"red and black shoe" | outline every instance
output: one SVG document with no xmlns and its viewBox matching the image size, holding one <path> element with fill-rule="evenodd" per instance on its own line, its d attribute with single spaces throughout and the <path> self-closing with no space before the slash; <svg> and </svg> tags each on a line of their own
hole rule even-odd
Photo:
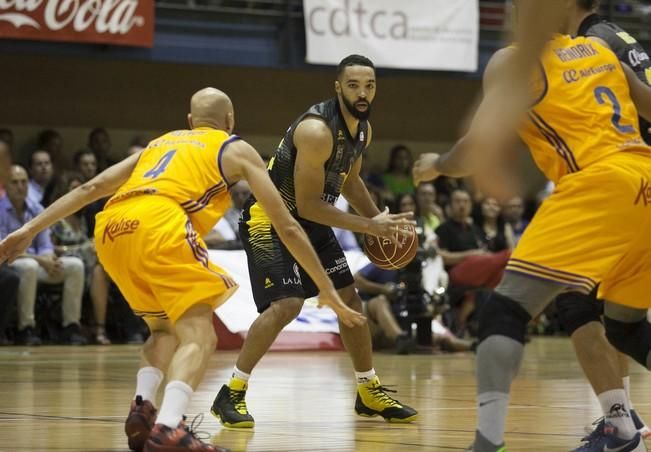
<svg viewBox="0 0 651 452">
<path fill-rule="evenodd" d="M 187 427 L 183 421 L 174 429 L 162 424 L 156 424 L 151 431 L 145 446 L 144 452 L 230 452 L 230 449 L 222 448 L 218 446 L 204 443 L 197 437 L 197 433 L 194 429 L 194 425 L 197 417 L 191 427 Z M 198 415 L 199 423 L 203 420 L 203 415 Z"/>
<path fill-rule="evenodd" d="M 131 403 L 130 411 L 125 424 L 125 432 L 128 438 L 129 449 L 137 452 L 142 452 L 151 431 L 155 423 L 157 412 L 152 403 L 138 395 Z"/>
</svg>

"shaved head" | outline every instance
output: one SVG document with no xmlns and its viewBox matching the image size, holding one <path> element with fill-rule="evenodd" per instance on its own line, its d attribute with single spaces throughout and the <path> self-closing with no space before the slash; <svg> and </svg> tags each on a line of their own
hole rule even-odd
<svg viewBox="0 0 651 452">
<path fill-rule="evenodd" d="M 234 112 L 232 103 L 229 97 L 223 92 L 214 88 L 208 87 L 198 91 L 191 97 L 191 106 L 188 118 L 191 128 L 204 127 L 209 127 L 225 131 L 230 134 L 234 127 Z"/>
</svg>

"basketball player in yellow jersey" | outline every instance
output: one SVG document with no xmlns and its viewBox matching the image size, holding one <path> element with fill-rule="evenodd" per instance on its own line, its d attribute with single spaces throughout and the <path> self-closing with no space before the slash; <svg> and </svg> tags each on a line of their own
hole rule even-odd
<svg viewBox="0 0 651 452">
<path fill-rule="evenodd" d="M 321 305 L 331 306 L 345 325 L 352 327 L 364 323 L 364 317 L 345 306 L 335 290 L 302 228 L 290 215 L 269 177 L 261 158 L 249 144 L 230 134 L 234 126 L 233 108 L 229 98 L 215 88 L 205 88 L 191 98 L 190 129 L 171 132 L 151 142 L 147 148 L 112 167 L 55 202 L 40 215 L 0 243 L 0 262 L 14 259 L 23 252 L 37 232 L 96 200 L 117 192 L 97 218 L 95 241 L 100 261 L 126 297 L 133 310 L 144 318 L 152 332 L 143 349 L 141 368 L 138 373 L 136 395 L 125 427 L 131 450 L 160 451 L 218 451 L 218 447 L 203 443 L 184 427 L 182 419 L 192 393 L 202 378 L 209 358 L 215 349 L 216 339 L 212 325 L 212 315 L 215 308 L 227 300 L 238 286 L 224 271 L 210 262 L 205 245 L 199 235 L 210 230 L 229 205 L 228 186 L 239 180 L 246 180 L 285 244 L 319 287 Z M 152 429 L 156 412 L 153 406 L 157 390 L 165 372 L 168 380 L 160 412 Z"/>
<path fill-rule="evenodd" d="M 520 125 L 520 136 L 528 146 L 537 164 L 547 177 L 557 183 L 557 190 L 543 204 L 515 249 L 502 281 L 481 313 L 477 354 L 478 400 L 479 424 L 472 450 L 479 452 L 504 450 L 503 437 L 511 382 L 517 373 L 523 352 L 524 337 L 528 321 L 540 313 L 555 296 L 567 289 L 588 293 L 600 282 L 600 297 L 605 299 L 605 324 L 607 336 L 613 345 L 646 367 L 651 369 L 651 326 L 646 319 L 646 310 L 651 304 L 647 293 L 651 283 L 651 243 L 645 235 L 651 223 L 651 189 L 651 148 L 643 144 L 638 127 L 637 114 L 651 119 L 651 89 L 642 83 L 630 69 L 621 65 L 614 54 L 598 40 L 557 35 L 548 44 L 542 56 L 540 68 L 529 84 L 536 89 L 527 120 Z M 605 420 L 605 437 L 600 447 L 587 450 L 647 451 L 631 420 L 624 390 L 618 389 L 599 394 Z M 444 175 L 457 177 L 471 173 L 479 151 L 468 143 L 477 142 L 464 136 L 446 155 L 427 154 L 421 157 L 414 167 L 414 183 Z M 514 50 L 510 48 L 499 51 L 490 62 L 485 74 L 485 97 L 482 103 L 500 102 L 492 86 Z"/>
</svg>

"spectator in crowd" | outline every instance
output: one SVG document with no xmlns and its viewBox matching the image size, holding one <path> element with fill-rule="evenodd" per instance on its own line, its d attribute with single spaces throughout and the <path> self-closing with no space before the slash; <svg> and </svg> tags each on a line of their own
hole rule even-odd
<svg viewBox="0 0 651 452">
<path fill-rule="evenodd" d="M 9 179 L 9 174 L 12 163 L 11 152 L 10 144 L 6 141 L 0 136 L 0 198 L 4 196 L 5 192 L 4 187 Z"/>
<path fill-rule="evenodd" d="M 10 317 L 17 304 L 17 297 L 20 280 L 19 274 L 5 263 L 0 266 L 0 292 L 2 296 L 0 300 L 0 345 L 11 345 L 11 341 L 8 339 L 6 334 L 9 323 Z"/>
<path fill-rule="evenodd" d="M 89 149 L 80 149 L 73 156 L 74 169 L 83 176 L 85 182 L 96 176 L 98 172 L 98 162 L 95 153 Z"/>
<path fill-rule="evenodd" d="M 84 274 L 83 262 L 77 257 L 56 257 L 50 237 L 50 230 L 45 230 L 37 235 L 25 254 L 9 265 L 19 273 L 20 279 L 18 294 L 18 326 L 17 343 L 28 345 L 39 345 L 41 342 L 35 331 L 35 317 L 34 309 L 38 283 L 43 282 L 51 284 L 63 283 L 62 309 L 63 327 L 62 342 L 72 344 L 85 344 L 86 340 L 81 336 L 79 323 L 81 312 L 81 301 L 83 292 Z M 27 189 L 28 183 L 27 172 L 21 167 L 16 165 L 11 168 L 9 181 L 6 188 L 8 195 L 0 200 L 0 239 L 3 239 L 12 232 L 18 229 L 41 212 L 43 208 L 27 199 Z"/>
<path fill-rule="evenodd" d="M 484 246 L 487 251 L 495 253 L 506 250 L 512 250 L 514 247 L 514 237 L 513 230 L 510 223 L 506 222 L 501 212 L 501 208 L 497 200 L 491 197 L 486 197 L 481 203 L 481 209 L 475 220 L 480 229 L 483 234 L 482 239 Z"/>
<path fill-rule="evenodd" d="M 433 236 L 435 231 L 445 218 L 442 208 L 436 203 L 436 190 L 433 184 L 429 182 L 420 183 L 416 188 L 416 204 L 423 222 L 423 227 L 427 236 Z"/>
<path fill-rule="evenodd" d="M 449 218 L 438 227 L 435 232 L 437 236 L 439 251 L 447 268 L 452 268 L 470 256 L 480 256 L 488 253 L 483 247 L 482 236 L 482 232 L 471 220 L 472 203 L 470 195 L 465 189 L 455 189 L 451 194 L 448 212 Z"/>
<path fill-rule="evenodd" d="M 63 171 L 68 169 L 69 165 L 65 156 L 63 145 L 63 138 L 56 130 L 48 129 L 39 133 L 37 140 L 37 148 L 43 150 L 49 154 L 55 173 L 59 174 Z"/>
<path fill-rule="evenodd" d="M 101 265 L 98 261 L 93 240 L 89 239 L 89 233 L 85 219 L 81 212 L 76 213 L 62 220 L 51 227 L 52 239 L 55 246 L 55 251 L 58 256 L 70 256 L 79 258 L 83 261 L 85 270 L 85 286 L 89 291 L 93 306 L 95 325 L 95 342 L 101 345 L 107 345 L 111 343 L 107 336 L 105 327 L 109 285 L 109 280 Z M 83 183 L 84 179 L 79 173 L 69 173 L 66 181 L 67 193 Z"/>
<path fill-rule="evenodd" d="M 390 156 L 386 172 L 382 176 L 383 185 L 386 191 L 384 194 L 387 199 L 394 200 L 398 195 L 406 193 L 414 193 L 414 187 L 411 172 L 413 165 L 413 158 L 410 149 L 404 145 L 399 144 L 393 147 L 390 152 Z"/>
<path fill-rule="evenodd" d="M 111 144 L 111 139 L 105 128 L 95 128 L 89 133 L 88 140 L 88 147 L 95 155 L 97 163 L 97 170 L 99 173 L 115 163 L 114 161 L 110 160 Z"/>
<path fill-rule="evenodd" d="M 46 205 L 52 199 L 49 199 L 52 195 L 55 183 L 54 170 L 49 152 L 42 150 L 36 150 L 30 156 L 29 169 L 30 177 L 28 185 L 28 198 L 33 204 Z"/>
<path fill-rule="evenodd" d="M 464 190 L 470 192 L 468 185 L 464 179 L 460 178 L 453 178 L 445 176 L 441 176 L 433 182 L 436 192 L 436 198 L 438 206 L 449 206 L 451 203 L 451 196 L 454 191 L 459 190 Z"/>
<path fill-rule="evenodd" d="M 514 241 L 515 246 L 524 232 L 529 223 L 524 217 L 524 203 L 522 197 L 517 196 L 510 199 L 504 206 L 503 211 L 504 217 L 507 223 L 510 224 L 513 231 Z"/>
<path fill-rule="evenodd" d="M 399 283 L 398 271 L 392 270 L 383 270 L 370 263 L 354 275 L 356 286 L 364 303 L 364 313 L 367 317 L 372 338 L 373 348 L 381 349 L 394 347 L 397 354 L 407 354 L 415 349 L 416 344 L 410 333 L 402 329 L 393 312 L 390 302 L 398 297 L 402 288 Z"/>
<path fill-rule="evenodd" d="M 12 151 L 14 143 L 14 136 L 12 130 L 11 130 L 7 128 L 0 128 L 0 140 L 4 142 L 7 146 L 8 147 L 10 152 Z"/>
<path fill-rule="evenodd" d="M 210 233 L 203 238 L 208 247 L 212 249 L 223 249 L 230 250 L 243 248 L 239 232 L 239 218 L 246 202 L 251 195 L 250 187 L 246 181 L 239 181 L 230 188 L 230 192 L 232 205 L 226 212 Z"/>
</svg>

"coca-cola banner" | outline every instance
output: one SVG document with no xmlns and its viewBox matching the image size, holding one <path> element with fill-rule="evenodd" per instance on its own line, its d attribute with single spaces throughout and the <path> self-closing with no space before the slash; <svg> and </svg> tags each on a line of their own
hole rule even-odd
<svg viewBox="0 0 651 452">
<path fill-rule="evenodd" d="M 147 47 L 152 47 L 154 30 L 154 0 L 0 0 L 0 38 L 85 42 Z"/>
</svg>

